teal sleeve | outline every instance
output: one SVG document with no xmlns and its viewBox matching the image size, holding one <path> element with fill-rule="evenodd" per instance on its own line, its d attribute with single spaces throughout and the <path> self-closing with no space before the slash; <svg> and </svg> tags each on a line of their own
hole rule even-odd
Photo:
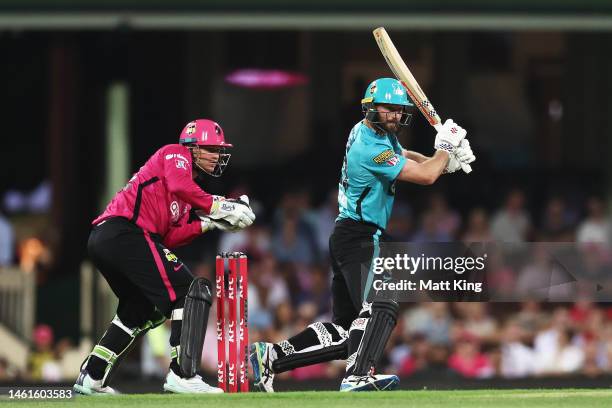
<svg viewBox="0 0 612 408">
<path fill-rule="evenodd" d="M 402 154 L 395 153 L 389 146 L 383 145 L 377 145 L 366 153 L 362 151 L 362 160 L 361 160 L 363 167 L 377 177 L 391 182 L 395 180 L 406 162 L 406 158 L 404 158 Z"/>
</svg>

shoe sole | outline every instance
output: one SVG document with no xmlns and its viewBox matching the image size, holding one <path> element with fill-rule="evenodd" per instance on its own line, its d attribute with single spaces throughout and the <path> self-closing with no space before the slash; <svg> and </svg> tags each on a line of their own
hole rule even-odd
<svg viewBox="0 0 612 408">
<path fill-rule="evenodd" d="M 83 387 L 83 386 L 76 384 L 74 386 L 73 384 L 73 389 L 77 394 L 87 396 L 109 396 L 114 394 L 108 393 L 104 393 L 100 392 L 92 391 Z"/>
<path fill-rule="evenodd" d="M 177 387 L 173 385 L 166 383 L 164 383 L 163 387 L 164 391 L 177 394 L 222 394 L 219 392 L 196 392 L 182 388 Z"/>
<path fill-rule="evenodd" d="M 166 383 L 164 383 L 163 387 L 164 391 L 174 393 L 185 393 L 175 388 L 171 385 Z"/>
<path fill-rule="evenodd" d="M 399 383 L 399 378 L 396 376 L 392 376 L 392 377 L 385 379 L 378 380 L 372 383 L 369 383 L 362 386 L 344 390 L 341 389 L 340 391 L 345 392 L 353 392 L 376 391 L 390 391 L 394 390 L 398 387 Z"/>
<path fill-rule="evenodd" d="M 88 396 L 93 394 L 80 385 L 76 384 L 73 386 L 73 390 L 77 393 L 81 395 L 86 395 Z"/>
</svg>

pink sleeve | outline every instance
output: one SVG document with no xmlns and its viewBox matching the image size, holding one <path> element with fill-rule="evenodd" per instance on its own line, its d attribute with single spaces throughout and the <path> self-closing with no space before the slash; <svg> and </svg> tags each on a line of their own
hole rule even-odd
<svg viewBox="0 0 612 408">
<path fill-rule="evenodd" d="M 200 209 L 209 214 L 213 201 L 213 196 L 200 188 L 192 179 L 192 162 L 191 155 L 187 148 L 179 145 L 169 145 L 165 150 L 162 159 L 163 160 L 164 174 L 168 191 L 174 194 L 180 199 L 195 208 Z"/>
<path fill-rule="evenodd" d="M 163 239 L 163 244 L 169 248 L 175 248 L 189 243 L 194 239 L 202 234 L 201 223 L 198 219 L 188 223 L 189 213 L 185 213 L 179 222 L 179 224 L 171 226 Z"/>
</svg>

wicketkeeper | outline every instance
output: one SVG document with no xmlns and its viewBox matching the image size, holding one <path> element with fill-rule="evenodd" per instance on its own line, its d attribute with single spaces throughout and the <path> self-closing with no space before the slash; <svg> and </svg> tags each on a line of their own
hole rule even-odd
<svg viewBox="0 0 612 408">
<path fill-rule="evenodd" d="M 272 392 L 274 375 L 294 368 L 337 359 L 347 359 L 346 374 L 340 386 L 341 391 L 389 390 L 398 386 L 399 378 L 395 375 L 376 374 L 375 370 L 397 321 L 399 306 L 394 300 L 372 298 L 371 278 L 362 286 L 361 266 L 365 265 L 371 267 L 373 258 L 379 256 L 380 246 L 387 238 L 384 230 L 390 217 L 394 199 L 396 180 L 425 185 L 433 184 L 443 172 L 452 173 L 461 168 L 461 163 L 471 164 L 475 158 L 465 137 L 467 132 L 449 118 L 439 130 L 434 141 L 435 154 L 431 158 L 403 148 L 396 137 L 401 128 L 408 125 L 414 105 L 408 98 L 402 85 L 393 78 L 380 78 L 369 85 L 362 100 L 362 108 L 365 118 L 354 126 L 349 135 L 342 169 L 338 195 L 339 213 L 329 244 L 333 275 L 332 283 L 333 311 L 333 322 L 316 322 L 295 336 L 275 344 L 261 342 L 253 344 L 250 351 L 256 385 L 264 391 Z"/>
<path fill-rule="evenodd" d="M 226 143 L 221 127 L 211 120 L 201 119 L 187 124 L 180 135 L 179 143 L 166 145 L 156 152 L 115 196 L 101 215 L 93 221 L 93 229 L 88 240 L 88 252 L 93 262 L 102 274 L 119 300 L 116 314 L 105 333 L 84 362 L 74 388 L 79 393 L 87 395 L 117 393 L 109 384 L 113 373 L 138 338 L 167 319 L 171 319 L 171 362 L 164 386 L 165 391 L 180 393 L 221 393 L 221 389 L 207 385 L 198 374 L 210 306 L 212 302 L 211 283 L 203 278 L 194 278 L 188 268 L 170 250 L 188 243 L 198 236 L 213 229 L 234 230 L 249 227 L 256 220 L 245 196 L 235 200 L 209 194 L 193 181 L 202 173 L 217 177 L 223 173 L 231 155 L 225 151 L 233 145 Z"/>
</svg>

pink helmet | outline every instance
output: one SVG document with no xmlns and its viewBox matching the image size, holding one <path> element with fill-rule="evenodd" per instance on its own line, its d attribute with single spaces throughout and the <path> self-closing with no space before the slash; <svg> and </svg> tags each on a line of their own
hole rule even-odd
<svg viewBox="0 0 612 408">
<path fill-rule="evenodd" d="M 233 145 L 225 142 L 223 130 L 216 122 L 206 119 L 198 119 L 188 123 L 182 131 L 180 135 L 179 142 L 181 144 L 195 144 L 199 146 L 233 147 Z"/>
<path fill-rule="evenodd" d="M 218 148 L 219 157 L 215 167 L 212 172 L 206 170 L 198 164 L 194 163 L 200 170 L 212 176 L 217 177 L 221 176 L 228 164 L 231 154 L 226 153 L 226 148 L 230 148 L 234 146 L 225 142 L 223 130 L 216 122 L 206 119 L 197 119 L 187 124 L 181 133 L 179 139 L 179 143 L 183 145 L 191 145 L 190 150 L 194 145 L 198 147 L 213 147 Z"/>
</svg>

